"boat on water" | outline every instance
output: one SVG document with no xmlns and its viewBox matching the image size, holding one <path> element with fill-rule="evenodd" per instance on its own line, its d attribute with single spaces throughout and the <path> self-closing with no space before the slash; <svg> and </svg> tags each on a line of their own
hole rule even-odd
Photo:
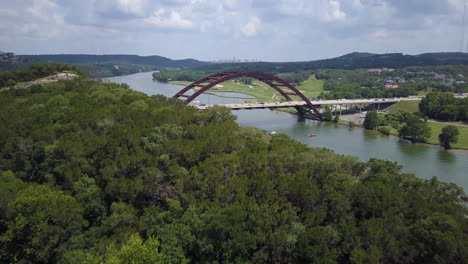
<svg viewBox="0 0 468 264">
<path fill-rule="evenodd" d="M 317 135 L 313 133 L 310 133 L 306 136 L 310 137 L 314 137 Z"/>
<path fill-rule="evenodd" d="M 275 131 L 269 131 L 268 134 L 271 135 L 275 135 L 278 133 Z"/>
</svg>

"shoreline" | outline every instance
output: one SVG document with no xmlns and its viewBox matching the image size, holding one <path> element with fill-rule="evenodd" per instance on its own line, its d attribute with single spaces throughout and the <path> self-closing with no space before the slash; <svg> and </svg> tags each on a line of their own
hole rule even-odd
<svg viewBox="0 0 468 264">
<path fill-rule="evenodd" d="M 412 142 L 408 140 L 403 139 L 398 136 L 398 134 L 391 130 L 389 135 L 385 134 L 375 129 L 368 129 L 368 131 L 372 131 L 382 136 L 390 136 L 395 137 L 401 140 L 410 142 L 413 144 L 419 144 L 433 146 L 438 146 L 442 149 L 440 150 L 445 150 L 444 148 L 440 146 L 441 145 L 437 143 L 425 142 Z M 340 116 L 340 120 L 346 120 L 346 122 L 338 122 L 342 124 L 349 126 L 348 123 L 350 122 L 354 122 L 355 126 L 353 127 L 357 127 L 366 130 L 362 125 L 362 123 L 357 123 L 353 121 L 355 120 L 351 120 L 344 118 L 342 118 L 342 116 L 346 116 L 348 115 L 344 115 Z M 463 150 L 467 152 L 468 148 L 451 146 L 451 148 L 446 151 L 455 150 Z M 432 120 L 427 121 L 429 122 L 436 123 L 446 125 L 454 125 L 453 123 L 447 122 L 443 122 Z M 467 126 L 460 125 L 456 125 L 457 127 L 461 127 L 468 128 Z"/>
<path fill-rule="evenodd" d="M 349 120 L 343 117 L 350 116 L 348 115 L 338 115 L 339 119 L 338 123 L 349 127 L 348 122 L 352 121 L 357 125 L 353 126 L 356 127 L 360 128 L 364 130 L 363 126 L 362 128 L 362 123 L 357 123 L 352 120 Z M 385 134 L 377 130 L 373 129 L 369 131 L 373 131 L 376 133 L 382 136 L 392 136 L 397 138 L 400 140 L 405 140 L 398 137 L 398 134 L 392 133 L 392 132 L 388 135 Z M 282 109 L 275 109 L 271 111 L 276 111 L 297 115 L 297 112 L 294 110 L 290 110 L 290 108 L 286 108 Z M 460 124 L 455 124 L 448 122 L 442 122 L 433 120 L 429 120 L 429 122 L 438 123 L 438 124 L 447 125 L 454 125 L 458 127 L 467 127 Z M 424 142 L 410 142 L 413 144 L 420 144 L 434 146 L 438 146 L 442 149 L 443 149 L 438 143 Z M 454 150 L 468 150 L 468 148 L 452 146 L 450 150 L 449 148 L 447 151 Z M 212 95 L 220 97 L 224 97 L 224 96 L 211 92 L 206 92 Z M 248 98 L 253 101 L 261 102 L 261 99 L 257 98 Z M 245 99 L 246 98 L 236 97 L 235 98 Z M 231 92 L 229 91 L 218 91 L 221 92 Z M 339 122 L 342 120 L 347 120 L 344 122 Z M 242 93 L 238 92 L 238 93 L 242 94 L 246 93 Z M 252 95 L 248 94 L 248 95 L 253 96 L 255 95 Z M 327 121 L 323 121 L 321 122 L 325 122 Z M 174 84 L 176 83 L 171 83 Z"/>
<path fill-rule="evenodd" d="M 263 102 L 262 98 L 259 98 L 252 94 L 241 92 L 229 91 L 225 91 L 221 88 L 215 92 L 208 92 L 206 93 L 218 97 L 231 98 L 235 98 L 246 99 L 258 102 Z M 342 117 L 350 116 L 348 115 L 340 115 L 338 123 L 342 125 L 349 126 L 348 123 L 350 121 L 354 122 L 357 126 L 353 126 L 364 130 L 362 123 L 358 123 L 352 120 L 347 119 Z M 247 94 L 245 95 L 256 97 L 254 98 L 230 97 L 223 96 L 216 93 L 217 92 L 233 92 L 241 94 Z M 282 109 L 275 109 L 271 111 L 277 111 L 287 113 L 294 115 L 297 115 L 297 111 L 296 113 L 295 110 L 290 110 L 290 108 L 286 108 Z M 390 136 L 395 137 L 402 140 L 404 139 L 399 138 L 398 135 L 399 134 L 391 133 L 388 135 L 384 134 L 377 130 L 373 129 L 368 131 L 372 131 L 381 136 Z M 433 146 L 439 146 L 443 150 L 438 143 L 422 142 L 412 142 L 412 144 L 419 144 Z M 458 150 L 467 151 L 468 148 L 452 146 L 452 148 L 446 151 L 454 150 Z M 453 123 L 430 120 L 429 122 L 432 122 L 447 125 L 454 125 Z M 174 81 L 170 81 L 166 83 L 182 86 L 183 88 L 183 82 Z M 454 124 L 458 127 L 466 127 L 468 126 L 458 125 Z M 343 122 L 341 120 L 347 120 Z M 156 82 L 157 80 L 152 79 Z M 321 122 L 326 122 L 325 120 Z"/>
</svg>

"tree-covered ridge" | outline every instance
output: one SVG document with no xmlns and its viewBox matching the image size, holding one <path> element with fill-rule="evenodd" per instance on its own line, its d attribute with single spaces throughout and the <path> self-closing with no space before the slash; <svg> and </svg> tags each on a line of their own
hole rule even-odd
<svg viewBox="0 0 468 264">
<path fill-rule="evenodd" d="M 459 93 L 468 92 L 468 67 L 465 65 L 448 65 L 444 66 L 409 67 L 398 69 L 394 69 L 380 72 L 378 68 L 376 74 L 373 69 L 356 69 L 352 70 L 336 69 L 322 69 L 316 70 L 316 77 L 325 81 L 324 90 L 328 91 L 320 96 L 327 99 L 346 98 L 359 98 L 404 97 L 417 94 L 419 92 L 435 91 Z"/>
<path fill-rule="evenodd" d="M 43 54 L 41 55 L 22 55 L 21 58 L 39 60 L 49 62 L 54 62 L 76 64 L 100 64 L 117 63 L 145 65 L 158 66 L 156 67 L 179 68 L 191 68 L 207 64 L 208 63 L 192 59 L 173 60 L 165 57 L 155 55 L 149 56 L 144 56 L 120 54 L 101 55 L 81 54 Z"/>
<path fill-rule="evenodd" d="M 353 52 L 345 55 L 333 58 L 320 60 L 310 61 L 286 62 L 266 62 L 244 63 L 206 64 L 194 69 L 201 71 L 257 71 L 275 74 L 285 72 L 293 72 L 306 70 L 327 69 L 348 69 L 371 68 L 379 68 L 383 67 L 392 68 L 400 68 L 412 66 L 425 66 L 448 65 L 464 65 L 468 64 L 468 54 L 456 52 L 436 53 L 429 53 L 417 55 L 404 55 L 400 53 L 377 54 Z"/>
<path fill-rule="evenodd" d="M 62 81 L 26 90 L 22 95 L 6 92 L 0 93 L 0 221 L 0 263 L 131 263 L 212 263 L 463 263 L 468 257 L 466 196 L 459 187 L 433 179 L 426 181 L 401 172 L 398 164 L 377 160 L 363 163 L 354 158 L 340 155 L 326 149 L 310 148 L 283 135 L 270 136 L 257 129 L 238 126 L 233 115 L 226 108 L 216 107 L 201 113 L 177 100 L 157 95 L 151 97 L 130 90 L 126 85 L 79 81 Z"/>
<path fill-rule="evenodd" d="M 153 78 L 154 79 L 160 82 L 179 81 L 186 81 L 193 82 L 200 79 L 210 74 L 203 72 L 188 70 L 160 70 L 162 71 L 155 72 L 152 74 Z"/>
<path fill-rule="evenodd" d="M 34 63 L 23 69 L 21 69 L 14 71 L 4 72 L 0 72 L 0 88 L 5 87 L 9 87 L 21 82 L 27 82 L 59 73 L 65 71 L 71 71 L 76 73 L 82 76 L 86 76 L 87 74 L 79 69 L 78 67 L 70 65 L 59 63 L 52 63 L 46 64 Z"/>
</svg>

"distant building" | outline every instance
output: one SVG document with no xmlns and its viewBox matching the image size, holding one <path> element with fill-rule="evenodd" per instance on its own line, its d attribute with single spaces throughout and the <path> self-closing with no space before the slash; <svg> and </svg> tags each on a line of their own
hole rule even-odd
<svg viewBox="0 0 468 264">
<path fill-rule="evenodd" d="M 369 73 L 379 74 L 383 71 L 381 69 L 370 69 L 366 71 Z"/>
<path fill-rule="evenodd" d="M 376 74 L 380 74 L 384 72 L 393 72 L 396 70 L 392 68 L 379 68 L 377 69 L 368 69 L 367 72 L 370 73 Z"/>
<path fill-rule="evenodd" d="M 384 87 L 387 89 L 394 89 L 399 88 L 399 86 L 395 84 L 386 84 Z"/>
</svg>

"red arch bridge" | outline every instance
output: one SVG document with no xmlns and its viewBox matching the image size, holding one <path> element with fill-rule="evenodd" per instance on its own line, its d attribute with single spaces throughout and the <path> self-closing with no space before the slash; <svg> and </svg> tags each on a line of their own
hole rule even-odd
<svg viewBox="0 0 468 264">
<path fill-rule="evenodd" d="M 335 111 L 339 105 L 341 112 L 342 106 L 356 105 L 361 104 L 368 105 L 368 108 L 377 109 L 382 109 L 402 100 L 420 100 L 420 98 L 401 98 L 385 99 L 381 98 L 363 99 L 350 99 L 328 100 L 311 101 L 302 93 L 290 83 L 287 81 L 272 75 L 264 73 L 252 72 L 221 72 L 212 74 L 194 82 L 184 88 L 175 95 L 174 98 L 186 97 L 185 103 L 188 104 L 203 93 L 221 83 L 230 80 L 242 77 L 250 77 L 258 80 L 268 85 L 275 90 L 287 100 L 284 102 L 253 103 L 229 104 L 223 105 L 234 110 L 247 109 L 278 108 L 295 107 L 301 115 L 313 119 L 321 119 L 322 116 L 317 107 L 328 105 L 329 106 L 335 106 Z M 200 110 L 204 110 L 214 105 L 202 105 L 196 107 Z M 195 88 L 200 88 L 190 95 L 185 92 Z M 293 100 L 290 96 L 298 96 L 301 100 Z"/>
<path fill-rule="evenodd" d="M 316 119 L 321 119 L 321 115 L 317 108 L 309 99 L 290 83 L 287 81 L 269 74 L 256 72 L 223 72 L 212 74 L 194 82 L 184 88 L 175 95 L 174 98 L 186 97 L 185 103 L 188 104 L 200 95 L 210 89 L 223 82 L 242 77 L 248 77 L 256 79 L 268 85 L 275 90 L 286 99 L 286 101 L 291 103 L 288 107 L 294 107 L 302 114 L 307 114 Z M 299 96 L 301 104 L 294 104 L 291 102 L 296 102 L 290 96 Z M 199 89 L 194 94 L 190 95 L 184 94 L 188 91 L 198 87 Z M 253 109 L 251 108 L 237 108 L 229 105 L 225 105 L 232 109 Z M 264 104 L 263 107 L 257 107 L 260 108 L 274 108 Z M 200 107 L 201 111 L 202 110 L 210 106 Z"/>
</svg>

